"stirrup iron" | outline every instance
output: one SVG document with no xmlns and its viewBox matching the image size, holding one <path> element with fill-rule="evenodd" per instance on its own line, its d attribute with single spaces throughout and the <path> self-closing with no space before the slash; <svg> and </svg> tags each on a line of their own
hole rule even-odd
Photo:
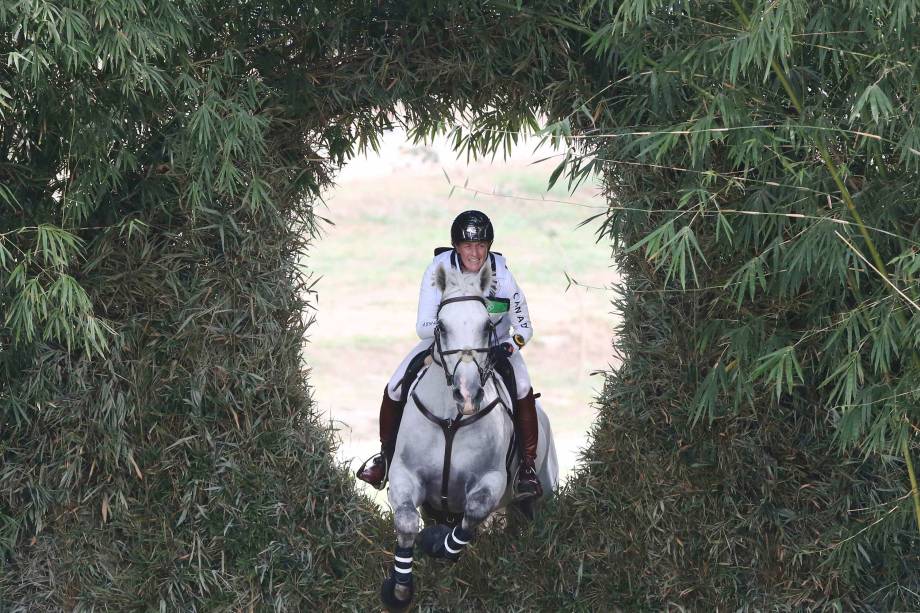
<svg viewBox="0 0 920 613">
<path fill-rule="evenodd" d="M 379 491 L 384 489 L 388 483 L 389 463 L 386 456 L 382 451 L 365 460 L 355 473 L 357 479 L 369 485 Z M 373 461 L 379 457 L 382 460 L 384 468 L 384 474 L 378 485 L 371 484 L 360 477 L 360 475 L 365 469 L 369 462 L 374 463 Z"/>
</svg>

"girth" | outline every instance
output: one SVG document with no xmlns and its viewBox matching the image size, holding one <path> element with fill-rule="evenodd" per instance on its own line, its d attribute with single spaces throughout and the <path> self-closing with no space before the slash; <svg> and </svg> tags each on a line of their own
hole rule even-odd
<svg viewBox="0 0 920 613">
<path fill-rule="evenodd" d="M 413 400 L 421 413 L 428 419 L 440 427 L 445 437 L 445 450 L 442 474 L 441 503 L 444 511 L 448 511 L 448 494 L 452 445 L 455 434 L 459 428 L 474 423 L 488 414 L 499 404 L 504 404 L 499 396 L 485 407 L 471 417 L 465 418 L 460 414 L 452 419 L 437 417 L 426 408 L 413 390 L 412 395 Z"/>
</svg>

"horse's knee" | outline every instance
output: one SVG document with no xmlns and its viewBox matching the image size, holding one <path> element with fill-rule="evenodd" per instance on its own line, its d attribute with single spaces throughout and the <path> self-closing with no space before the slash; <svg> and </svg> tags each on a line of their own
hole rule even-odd
<svg viewBox="0 0 920 613">
<path fill-rule="evenodd" d="M 398 506 L 394 514 L 394 521 L 398 540 L 401 547 L 411 546 L 414 543 L 415 537 L 419 529 L 419 516 L 416 508 L 409 503 Z"/>
<path fill-rule="evenodd" d="M 495 507 L 497 502 L 495 494 L 489 490 L 484 489 L 471 493 L 467 498 L 464 513 L 464 518 L 469 520 L 472 525 L 478 524 L 485 520 Z"/>
</svg>

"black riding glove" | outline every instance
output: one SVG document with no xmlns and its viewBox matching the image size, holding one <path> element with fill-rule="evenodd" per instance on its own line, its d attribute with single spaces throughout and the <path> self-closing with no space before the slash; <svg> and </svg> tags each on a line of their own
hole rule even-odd
<svg viewBox="0 0 920 613">
<path fill-rule="evenodd" d="M 513 353 L 513 347 L 510 343 L 506 342 L 495 345 L 490 348 L 489 355 L 490 358 L 493 363 L 509 358 Z"/>
</svg>

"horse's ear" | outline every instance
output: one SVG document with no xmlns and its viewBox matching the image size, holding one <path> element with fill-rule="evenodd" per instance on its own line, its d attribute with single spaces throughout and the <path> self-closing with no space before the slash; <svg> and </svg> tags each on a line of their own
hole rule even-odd
<svg viewBox="0 0 920 613">
<path fill-rule="evenodd" d="M 491 286 L 493 275 L 490 265 L 483 265 L 481 269 L 479 274 L 480 290 L 484 295 Z"/>
<path fill-rule="evenodd" d="M 435 273 L 435 285 L 443 295 L 447 285 L 447 273 L 443 265 L 439 265 Z"/>
</svg>

